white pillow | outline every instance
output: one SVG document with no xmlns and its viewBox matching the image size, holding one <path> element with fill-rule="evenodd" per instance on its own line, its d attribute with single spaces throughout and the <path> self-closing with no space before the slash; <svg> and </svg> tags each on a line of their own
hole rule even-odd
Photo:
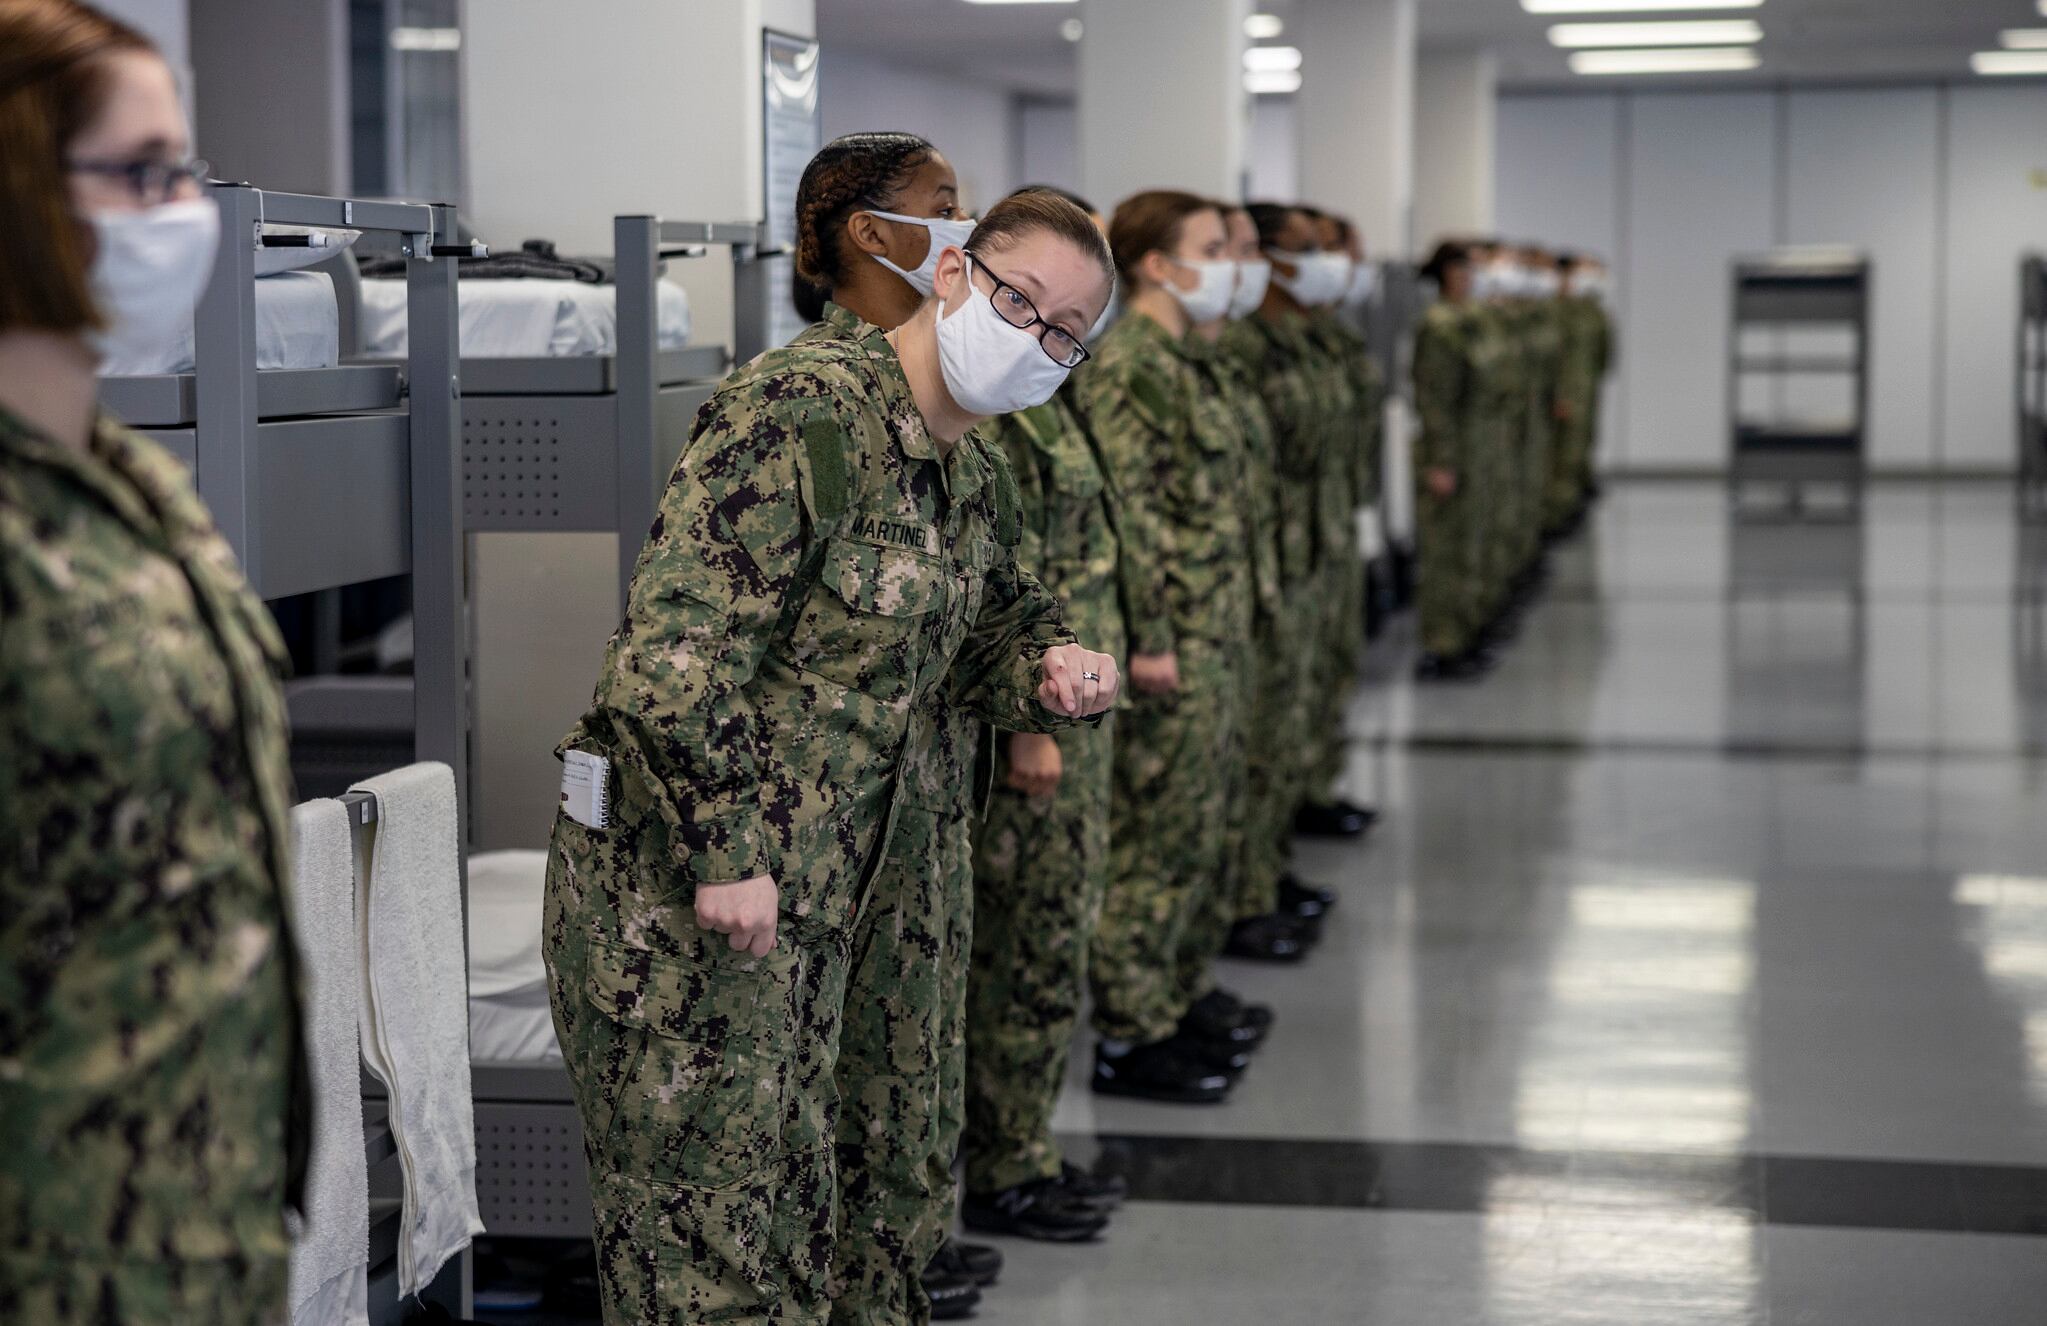
<svg viewBox="0 0 2047 1326">
<path fill-rule="evenodd" d="M 263 231 L 266 235 L 314 235 L 323 237 L 311 246 L 259 247 L 255 256 L 255 274 L 260 277 L 298 270 L 339 255 L 354 243 L 362 234 L 360 230 L 265 224 Z"/>
</svg>

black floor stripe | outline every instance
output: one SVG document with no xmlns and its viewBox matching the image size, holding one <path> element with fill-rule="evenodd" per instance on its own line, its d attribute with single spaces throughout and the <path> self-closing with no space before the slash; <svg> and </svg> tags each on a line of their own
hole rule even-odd
<svg viewBox="0 0 2047 1326">
<path fill-rule="evenodd" d="M 2047 743 L 2027 741 L 2004 747 L 1911 744 L 1907 743 L 1746 738 L 1708 739 L 1589 737 L 1550 733 L 1459 734 L 1422 732 L 1396 738 L 1384 735 L 1354 736 L 1351 743 L 1375 750 L 1553 756 L 1635 755 L 1692 755 L 1750 761 L 1858 762 L 1868 760 L 1931 762 L 2035 762 L 2047 757 Z"/>
<path fill-rule="evenodd" d="M 1749 1154 L 1719 1157 L 1687 1154 L 1537 1151 L 1499 1145 L 1102 1134 L 1065 1139 L 1077 1160 L 1095 1152 L 1099 1169 L 1125 1175 L 1135 1201 L 1481 1214 L 1525 1208 L 1629 1211 L 1647 1220 L 1693 1211 L 1735 1212 L 1759 1224 L 2047 1237 L 2047 1168 Z"/>
</svg>

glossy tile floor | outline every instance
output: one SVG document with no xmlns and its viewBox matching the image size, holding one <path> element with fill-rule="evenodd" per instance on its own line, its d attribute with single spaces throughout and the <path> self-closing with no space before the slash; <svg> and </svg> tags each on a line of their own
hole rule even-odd
<svg viewBox="0 0 2047 1326">
<path fill-rule="evenodd" d="M 1585 534 L 1556 552 L 1550 587 L 1495 673 L 1472 685 L 1416 687 L 1397 630 L 1379 649 L 1353 713 L 1354 779 L 1387 813 L 1363 845 L 1301 843 L 1302 871 L 1345 892 L 1322 949 L 1295 971 L 1227 964 L 1224 980 L 1281 1011 L 1272 1042 L 1226 1106 L 1185 1110 L 1067 1093 L 1058 1122 L 1080 1152 L 1129 1171 L 1139 1193 L 1098 1248 L 1005 1243 L 1012 1267 L 980 1312 L 987 1323 L 1781 1324 L 2030 1326 L 2047 1320 L 2047 634 L 2047 536 L 2018 529 L 2004 484 L 1878 485 L 1859 524 L 1735 522 L 1718 484 L 1617 484 Z"/>
<path fill-rule="evenodd" d="M 2034 1326 L 2047 1320 L 2047 638 L 2047 535 L 2017 529 L 2008 485 L 1878 485 L 1859 524 L 1735 523 L 1718 484 L 1617 484 L 1584 535 L 1556 551 L 1551 585 L 1497 671 L 1472 685 L 1415 687 L 1400 625 L 1378 647 L 1352 714 L 1354 784 L 1386 813 L 1363 844 L 1301 843 L 1301 872 L 1344 891 L 1322 947 L 1299 969 L 1225 965 L 1225 983 L 1279 1009 L 1274 1038 L 1225 1106 L 1180 1108 L 1098 1099 L 1085 1092 L 1082 1053 L 1057 1121 L 1075 1156 L 1129 1173 L 1136 1195 L 1098 1246 L 1003 1243 L 1011 1264 L 978 1317 L 991 1326 L 1575 1325 Z"/>
</svg>

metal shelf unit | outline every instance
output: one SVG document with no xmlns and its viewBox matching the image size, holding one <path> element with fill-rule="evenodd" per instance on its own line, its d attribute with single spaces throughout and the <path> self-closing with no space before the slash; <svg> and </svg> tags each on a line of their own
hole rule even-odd
<svg viewBox="0 0 2047 1326">
<path fill-rule="evenodd" d="M 1738 260 L 1733 264 L 1727 386 L 1731 492 L 1738 505 L 1748 484 L 1772 483 L 1786 490 L 1788 511 L 1802 512 L 1806 485 L 1837 482 L 1847 488 L 1852 511 L 1860 510 L 1866 471 L 1870 346 L 1872 265 L 1865 256 L 1846 252 L 1788 250 Z M 1786 385 L 1791 378 L 1844 379 L 1851 406 L 1846 418 L 1799 419 L 1781 408 Z M 1756 353 L 1746 337 L 1764 330 L 1778 335 L 1847 331 L 1853 342 L 1847 353 Z M 1768 382 L 1778 407 L 1764 418 L 1746 411 L 1744 387 Z"/>
<path fill-rule="evenodd" d="M 2016 350 L 2017 441 L 2019 465 L 2018 507 L 2021 520 L 2029 521 L 2047 520 L 2047 256 L 2032 253 L 2021 260 L 2019 310 Z"/>
</svg>

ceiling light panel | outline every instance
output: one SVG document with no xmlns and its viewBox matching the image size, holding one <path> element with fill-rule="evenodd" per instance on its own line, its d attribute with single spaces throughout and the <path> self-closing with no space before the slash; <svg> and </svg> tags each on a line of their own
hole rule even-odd
<svg viewBox="0 0 2047 1326">
<path fill-rule="evenodd" d="M 2008 50 L 1979 52 L 1971 56 L 1971 67 L 1978 75 L 2036 75 L 2047 74 L 2047 51 Z"/>
<path fill-rule="evenodd" d="M 1249 72 L 1274 72 L 1297 71 L 1302 67 L 1303 55 L 1299 48 L 1288 46 L 1248 47 L 1243 54 L 1243 66 Z"/>
<path fill-rule="evenodd" d="M 1254 41 L 1278 39 L 1284 32 L 1284 21 L 1277 15 L 1262 13 L 1254 13 L 1247 16 L 1244 21 L 1244 30 L 1247 37 Z"/>
<path fill-rule="evenodd" d="M 1277 70 L 1247 70 L 1243 76 L 1245 91 L 1255 94 L 1286 94 L 1298 91 L 1302 83 L 1302 74 L 1296 69 L 1281 69 Z"/>
<path fill-rule="evenodd" d="M 1763 0 L 1521 0 L 1522 9 L 1530 14 L 1551 15 L 1755 9 L 1761 7 Z M 2047 0 L 2041 0 L 2043 12 L 2047 12 Z"/>
<path fill-rule="evenodd" d="M 1745 47 L 1711 48 L 1628 50 L 1592 50 L 1574 52 L 1569 59 L 1572 72 L 1582 75 L 1617 75 L 1718 72 L 1736 72 L 1756 69 L 1761 63 L 1755 51 Z"/>
<path fill-rule="evenodd" d="M 2009 29 L 2000 34 L 2001 46 L 2011 50 L 2036 50 L 2047 49 L 2047 29 Z"/>
<path fill-rule="evenodd" d="M 967 3 L 982 5 L 1042 4 L 1076 4 L 1079 0 L 966 0 Z"/>
<path fill-rule="evenodd" d="M 1724 46 L 1759 42 L 1763 35 L 1760 25 L 1751 19 L 1714 21 L 1583 23 L 1558 24 L 1549 29 L 1548 38 L 1552 45 L 1564 48 L 1636 48 L 1666 46 Z"/>
</svg>

